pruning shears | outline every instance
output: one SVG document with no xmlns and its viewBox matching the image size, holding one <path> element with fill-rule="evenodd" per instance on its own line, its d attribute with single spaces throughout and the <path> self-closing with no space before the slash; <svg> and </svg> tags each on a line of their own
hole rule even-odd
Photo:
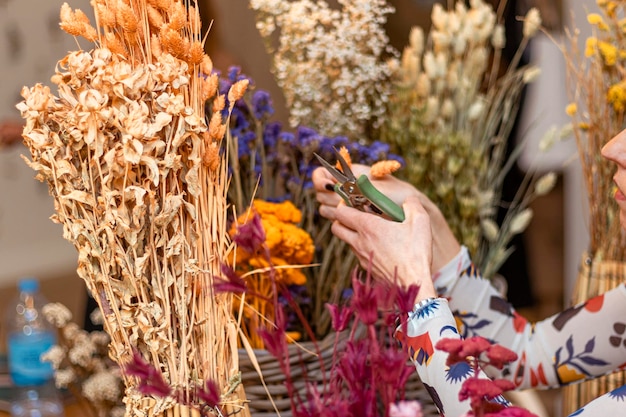
<svg viewBox="0 0 626 417">
<path fill-rule="evenodd" d="M 334 186 L 334 191 L 342 197 L 346 204 L 361 211 L 372 213 L 387 219 L 399 222 L 404 221 L 405 215 L 402 208 L 374 187 L 367 176 L 363 174 L 356 178 L 347 162 L 335 148 L 334 150 L 338 161 L 341 167 L 340 171 L 316 153 L 314 154 L 320 162 L 333 176 L 338 181 Z"/>
</svg>

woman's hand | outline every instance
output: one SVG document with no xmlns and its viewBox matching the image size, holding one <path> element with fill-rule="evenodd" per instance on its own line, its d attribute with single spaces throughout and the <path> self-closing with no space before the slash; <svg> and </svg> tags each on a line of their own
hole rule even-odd
<svg viewBox="0 0 626 417">
<path fill-rule="evenodd" d="M 350 245 L 357 257 L 362 267 L 369 270 L 375 278 L 382 279 L 405 286 L 416 284 L 421 287 L 416 301 L 436 295 L 431 278 L 432 240 L 430 218 L 424 207 L 417 196 L 408 196 L 403 205 L 405 216 L 405 221 L 401 223 L 387 220 L 373 214 L 363 212 L 343 204 L 337 206 L 334 213 L 336 219 L 332 226 L 332 231 L 336 236 Z"/>
<path fill-rule="evenodd" d="M 445 218 L 437 206 L 413 186 L 392 176 L 388 175 L 381 179 L 370 179 L 375 187 L 398 205 L 402 205 L 408 197 L 417 197 L 430 217 L 433 237 L 433 259 L 432 270 L 437 271 L 449 262 L 460 251 L 460 245 L 450 229 Z M 330 220 L 336 220 L 336 208 L 342 201 L 339 195 L 333 191 L 333 187 L 336 181 L 332 175 L 324 167 L 314 170 L 312 177 L 317 200 L 320 204 L 320 214 Z M 370 166 L 353 163 L 352 170 L 357 177 L 363 174 L 370 177 Z"/>
</svg>

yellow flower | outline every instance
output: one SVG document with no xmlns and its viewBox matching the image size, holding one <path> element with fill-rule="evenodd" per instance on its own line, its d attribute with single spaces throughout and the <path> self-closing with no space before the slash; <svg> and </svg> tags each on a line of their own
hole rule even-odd
<svg viewBox="0 0 626 417">
<path fill-rule="evenodd" d="M 609 87 L 607 94 L 607 100 L 613 107 L 617 112 L 623 112 L 626 108 L 626 92 L 624 83 L 618 83 L 620 84 L 615 84 Z"/>
<path fill-rule="evenodd" d="M 600 42 L 598 46 L 602 57 L 603 57 L 604 63 L 608 66 L 614 66 L 617 61 L 617 55 L 618 51 L 616 46 L 610 43 L 606 42 Z"/>
<path fill-rule="evenodd" d="M 596 13 L 592 13 L 587 16 L 587 18 L 588 22 L 593 25 L 597 25 L 601 23 L 604 23 L 603 19 L 601 15 Z"/>
<path fill-rule="evenodd" d="M 590 57 L 592 56 L 596 53 L 598 45 L 598 41 L 597 38 L 593 37 L 589 37 L 586 41 L 585 55 L 586 57 Z"/>
<path fill-rule="evenodd" d="M 576 103 L 571 103 L 567 105 L 566 110 L 565 110 L 567 115 L 571 117 L 572 116 L 577 113 L 577 107 Z"/>
</svg>

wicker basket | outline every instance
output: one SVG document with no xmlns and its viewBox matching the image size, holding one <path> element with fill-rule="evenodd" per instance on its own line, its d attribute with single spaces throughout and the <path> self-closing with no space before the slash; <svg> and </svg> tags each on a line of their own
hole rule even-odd
<svg viewBox="0 0 626 417">
<path fill-rule="evenodd" d="M 584 301 L 592 297 L 603 293 L 616 287 L 623 282 L 626 275 L 626 263 L 606 261 L 601 262 L 593 261 L 591 256 L 585 254 L 582 259 L 579 275 L 575 286 L 572 300 L 574 304 Z M 626 370 L 607 375 L 567 386 L 563 388 L 563 416 L 567 416 L 592 400 L 614 389 L 626 384 Z"/>
<path fill-rule="evenodd" d="M 266 387 L 265 388 L 249 356 L 245 350 L 240 350 L 239 366 L 250 412 L 252 417 L 273 417 L 279 414 L 284 417 L 292 417 L 291 402 L 284 384 L 284 376 L 277 362 L 271 354 L 265 350 L 255 350 L 256 360 L 261 370 Z M 325 369 L 330 369 L 334 347 L 335 335 L 331 334 L 317 344 L 321 355 L 321 362 L 315 354 L 315 347 L 312 342 L 305 342 L 298 345 L 289 345 L 289 358 L 292 378 L 296 379 L 295 388 L 302 394 L 305 390 L 305 378 L 307 383 L 323 384 L 324 374 L 321 368 L 321 363 L 324 364 Z M 437 409 L 415 371 L 406 383 L 405 400 L 417 400 L 422 404 L 424 417 L 432 417 L 439 416 Z M 346 337 L 340 337 L 340 345 L 346 341 Z M 298 378 L 302 378 L 299 382 Z"/>
</svg>

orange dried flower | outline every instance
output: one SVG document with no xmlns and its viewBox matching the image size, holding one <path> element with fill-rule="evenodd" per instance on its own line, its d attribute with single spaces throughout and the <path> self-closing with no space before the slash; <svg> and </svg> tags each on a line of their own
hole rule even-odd
<svg viewBox="0 0 626 417">
<path fill-rule="evenodd" d="M 177 2 L 172 4 L 168 12 L 169 18 L 168 27 L 173 30 L 178 31 L 184 28 L 187 23 L 187 14 L 184 5 Z"/>
<path fill-rule="evenodd" d="M 219 147 L 216 142 L 212 141 L 208 132 L 204 132 L 203 135 L 205 146 L 205 150 L 203 156 L 203 161 L 204 165 L 208 167 L 212 171 L 216 171 L 219 167 L 221 159 L 220 158 L 220 151 Z"/>
<path fill-rule="evenodd" d="M 166 52 L 176 57 L 184 56 L 185 44 L 182 36 L 176 31 L 165 25 L 161 30 L 159 34 L 161 42 L 162 49 Z"/>
<path fill-rule="evenodd" d="M 124 31 L 129 33 L 133 33 L 137 32 L 138 28 L 138 20 L 136 15 L 132 8 L 128 5 L 120 1 L 118 3 L 118 7 L 116 15 L 117 20 L 119 24 Z"/>
<path fill-rule="evenodd" d="M 238 81 L 231 86 L 228 93 L 228 98 L 230 105 L 230 110 L 232 110 L 235 102 L 241 98 L 242 98 L 249 84 L 249 79 L 243 79 Z"/>
<path fill-rule="evenodd" d="M 212 74 L 213 68 L 213 63 L 211 59 L 208 55 L 203 55 L 203 60 L 201 66 L 201 71 L 208 76 Z"/>
<path fill-rule="evenodd" d="M 164 19 L 160 11 L 155 8 L 154 6 L 150 5 L 149 4 L 147 8 L 147 12 L 148 20 L 150 25 L 156 28 L 161 28 L 165 23 Z"/>
<path fill-rule="evenodd" d="M 126 49 L 123 43 L 119 39 L 113 32 L 107 32 L 105 36 L 104 46 L 110 50 L 113 54 L 117 54 L 126 55 Z"/>
<path fill-rule="evenodd" d="M 194 41 L 190 46 L 188 56 L 187 62 L 191 65 L 197 65 L 202 63 L 205 55 L 204 50 L 202 43 L 198 41 Z"/>
<path fill-rule="evenodd" d="M 352 164 L 351 157 L 348 150 L 345 146 L 342 146 L 339 150 L 339 154 L 346 162 L 349 167 L 352 167 Z M 336 164 L 336 168 L 341 171 L 341 165 L 338 161 Z"/>
<path fill-rule="evenodd" d="M 381 178 L 387 175 L 389 175 L 395 172 L 401 168 L 400 162 L 393 160 L 385 160 L 377 162 L 372 165 L 370 173 L 373 178 Z"/>
</svg>

